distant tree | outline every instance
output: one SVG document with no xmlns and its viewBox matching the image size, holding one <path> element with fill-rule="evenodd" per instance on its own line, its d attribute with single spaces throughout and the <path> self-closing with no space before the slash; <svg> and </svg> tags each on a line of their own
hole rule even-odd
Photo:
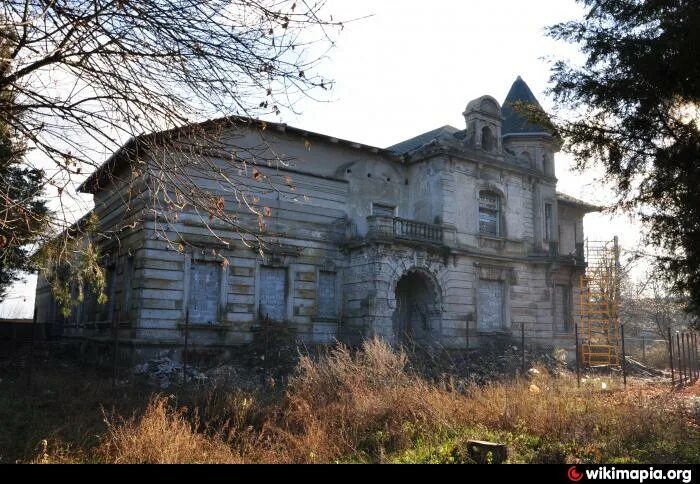
<svg viewBox="0 0 700 484">
<path fill-rule="evenodd" d="M 39 169 L 24 167 L 25 145 L 6 121 L 6 116 L 0 116 L 0 302 L 4 299 L 10 286 L 21 277 L 23 272 L 30 271 L 33 267 L 30 252 L 34 243 L 42 236 L 47 224 L 48 211 L 43 196 L 44 173 Z M 16 108 L 14 91 L 5 88 L 0 90 L 0 113 L 7 114 Z M 6 37 L 0 37 L 0 74 L 4 74 L 9 68 L 9 63 L 1 60 L 6 57 L 12 46 Z"/>
<path fill-rule="evenodd" d="M 560 106 L 570 111 L 554 120 L 557 130 L 566 140 L 565 149 L 572 153 L 579 170 L 596 163 L 604 168 L 607 179 L 615 184 L 619 194 L 618 209 L 638 212 L 645 224 L 647 241 L 661 248 L 663 255 L 655 261 L 662 270 L 656 273 L 668 279 L 673 290 L 680 295 L 688 295 L 689 308 L 700 313 L 700 134 L 699 127 L 700 75 L 700 3 L 696 0 L 577 0 L 587 8 L 583 19 L 558 24 L 550 27 L 548 32 L 551 37 L 576 44 L 587 57 L 581 65 L 559 60 L 553 65 L 551 93 Z"/>
<path fill-rule="evenodd" d="M 122 226 L 112 227 L 108 234 L 97 224 L 74 224 L 76 187 L 100 164 L 123 145 L 130 145 L 129 156 L 136 159 L 140 148 L 157 149 L 167 145 L 177 154 L 139 166 L 133 173 L 148 183 L 154 209 L 171 222 L 184 207 L 199 213 L 204 223 L 226 224 L 247 241 L 258 240 L 270 208 L 261 207 L 249 182 L 290 185 L 290 179 L 270 180 L 254 165 L 272 166 L 289 161 L 264 146 L 239 145 L 240 139 L 229 134 L 241 118 L 280 114 L 283 107 L 293 110 L 297 99 L 331 87 L 331 82 L 315 73 L 317 66 L 333 43 L 332 36 L 343 24 L 323 13 L 325 0 L 311 2 L 288 0 L 5 0 L 0 6 L 0 41 L 13 47 L 1 58 L 7 67 L 0 72 L 0 88 L 16 95 L 16 109 L 0 111 L 0 123 L 26 140 L 42 171 L 26 171 L 24 177 L 37 177 L 54 195 L 58 212 L 51 220 L 51 232 L 60 236 L 43 253 L 38 259 L 48 274 L 54 276 L 54 292 L 62 293 L 61 300 L 70 299 L 70 280 L 77 278 L 79 294 L 85 281 L 79 274 L 93 274 L 92 283 L 101 285 L 100 269 L 70 262 L 79 246 L 95 261 L 101 256 L 90 243 L 81 245 L 78 238 L 119 237 Z M 219 190 L 206 190 L 192 180 L 192 171 L 214 178 Z M 239 205 L 253 216 L 251 225 L 223 208 L 227 202 Z M 200 129 L 196 123 L 211 118 L 223 118 Z M 96 234 L 81 233 L 86 225 L 98 229 Z M 265 131 L 264 122 L 247 126 Z M 181 247 L 178 240 L 170 240 L 174 247 Z"/>
</svg>

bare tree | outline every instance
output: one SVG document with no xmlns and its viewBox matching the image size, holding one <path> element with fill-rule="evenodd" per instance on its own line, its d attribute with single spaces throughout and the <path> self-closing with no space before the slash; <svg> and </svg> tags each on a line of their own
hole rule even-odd
<svg viewBox="0 0 700 484">
<path fill-rule="evenodd" d="M 268 209 L 257 204 L 261 184 L 274 191 L 279 183 L 293 187 L 289 178 L 272 179 L 255 166 L 271 166 L 289 161 L 263 142 L 257 145 L 241 144 L 231 130 L 242 123 L 263 133 L 267 126 L 250 118 L 280 113 L 283 108 L 294 109 L 295 100 L 330 88 L 331 82 L 315 73 L 342 24 L 323 13 L 325 1 L 287 0 L 6 0 L 0 8 L 0 42 L 5 53 L 0 61 L 0 91 L 11 92 L 15 101 L 0 108 L 0 123 L 9 126 L 32 152 L 26 163 L 39 165 L 45 174 L 44 187 L 54 196 L 51 241 L 45 241 L 41 264 L 54 281 L 54 290 L 63 289 L 63 299 L 69 300 L 67 281 L 77 278 L 79 285 L 104 286 L 104 276 L 95 265 L 100 255 L 91 242 L 96 236 L 115 237 L 127 226 L 138 222 L 127 217 L 118 224 L 107 227 L 92 215 L 75 224 L 76 188 L 83 182 L 87 186 L 144 183 L 151 200 L 152 219 L 166 224 L 187 209 L 207 224 L 224 223 L 235 229 L 246 243 L 259 244 Z M 107 169 L 128 158 L 130 168 L 118 176 L 110 169 L 95 171 L 110 154 Z M 196 182 L 197 174 L 215 178 L 216 190 L 205 190 Z M 245 210 L 258 222 L 251 227 L 239 214 Z M 150 152 L 150 163 L 139 163 L 140 152 Z M 123 204 L 131 203 L 126 189 Z M 84 255 L 75 263 L 75 253 Z"/>
<path fill-rule="evenodd" d="M 661 339 L 668 339 L 668 331 L 682 330 L 692 326 L 695 318 L 687 310 L 687 302 L 674 293 L 666 279 L 658 273 L 659 268 L 653 268 L 648 270 L 644 277 L 633 280 L 628 274 L 622 278 L 621 290 L 622 294 L 620 307 L 621 317 L 629 328 L 638 333 L 651 332 Z M 648 266 L 652 267 L 648 260 L 644 261 Z"/>
</svg>

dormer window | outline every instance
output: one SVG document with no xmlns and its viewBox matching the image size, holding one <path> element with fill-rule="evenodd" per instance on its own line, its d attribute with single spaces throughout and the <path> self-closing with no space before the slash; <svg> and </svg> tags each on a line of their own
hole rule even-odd
<svg viewBox="0 0 700 484">
<path fill-rule="evenodd" d="M 497 237 L 501 236 L 500 216 L 501 206 L 500 198 L 496 193 L 489 191 L 481 191 L 479 194 L 479 230 L 480 234 Z"/>
<path fill-rule="evenodd" d="M 485 126 L 482 130 L 482 147 L 484 151 L 490 152 L 494 150 L 495 141 L 494 143 L 494 137 L 490 128 Z"/>
</svg>

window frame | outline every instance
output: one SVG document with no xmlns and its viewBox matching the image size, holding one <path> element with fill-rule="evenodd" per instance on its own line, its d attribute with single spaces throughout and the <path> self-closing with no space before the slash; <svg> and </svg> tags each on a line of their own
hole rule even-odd
<svg viewBox="0 0 700 484">
<path fill-rule="evenodd" d="M 271 319 L 273 323 L 287 323 L 292 322 L 293 316 L 293 297 L 291 296 L 293 289 L 292 285 L 293 281 L 292 275 L 295 271 L 293 265 L 282 265 L 266 263 L 260 263 L 256 265 L 255 282 L 255 287 L 254 291 L 255 297 L 255 319 L 261 321 L 262 316 L 261 311 L 261 301 L 260 297 L 262 288 L 261 273 L 263 268 L 279 269 L 284 271 L 284 315 L 283 320 Z"/>
<path fill-rule="evenodd" d="M 571 284 L 564 282 L 554 282 L 553 298 L 553 302 L 552 306 L 553 310 L 553 320 L 554 332 L 557 334 L 570 334 L 574 332 L 573 300 L 573 287 Z M 558 297 L 557 288 L 559 287 L 564 288 L 564 295 L 566 299 L 566 302 L 564 306 L 563 317 L 564 315 L 563 327 L 560 327 L 558 319 L 558 307 L 562 300 Z"/>
<path fill-rule="evenodd" d="M 500 279 L 495 279 L 483 277 L 478 277 L 476 313 L 477 313 L 476 322 L 477 331 L 481 333 L 496 333 L 510 330 L 507 322 L 508 314 L 507 309 L 508 293 L 509 293 L 507 281 Z M 500 325 L 497 327 L 484 328 L 482 325 L 483 316 L 481 306 L 482 302 L 481 297 L 482 281 L 494 282 L 499 284 L 501 291 L 501 306 Z"/>
<path fill-rule="evenodd" d="M 375 207 L 380 207 L 386 209 L 391 209 L 392 215 L 390 216 L 394 218 L 398 216 L 398 207 L 396 204 L 392 204 L 383 202 L 377 202 L 371 201 L 371 216 L 378 216 L 387 217 L 387 215 L 379 214 L 375 214 Z"/>
<path fill-rule="evenodd" d="M 555 241 L 554 237 L 554 204 L 550 201 L 545 201 L 543 208 L 544 211 L 543 216 L 543 240 L 550 242 Z M 549 210 L 549 218 L 548 215 L 548 208 Z"/>
<path fill-rule="evenodd" d="M 502 196 L 496 191 L 488 189 L 484 189 L 480 191 L 479 189 L 477 202 L 478 206 L 478 234 L 481 236 L 497 238 L 503 238 L 502 215 L 503 207 Z M 491 212 L 495 220 L 495 233 L 487 232 L 482 229 L 482 212 L 486 213 Z M 495 209 L 482 206 L 482 195 L 491 196 L 495 199 L 496 205 Z"/>
<path fill-rule="evenodd" d="M 316 274 L 316 313 L 313 319 L 314 321 L 329 322 L 336 322 L 340 319 L 342 298 L 342 293 L 340 272 L 337 268 L 317 267 Z M 334 309 L 332 315 L 322 315 L 320 312 L 320 295 L 321 273 L 329 273 L 334 275 Z"/>
<path fill-rule="evenodd" d="M 184 277 L 182 318 L 184 322 L 188 315 L 191 287 L 192 263 L 217 263 L 220 267 L 220 271 L 219 294 L 217 308 L 217 320 L 215 323 L 220 324 L 224 323 L 227 319 L 226 309 L 228 300 L 229 272 L 230 264 L 223 264 L 221 260 L 203 256 L 197 257 L 197 253 L 190 252 L 185 254 L 185 272 Z M 211 326 L 214 324 L 204 323 L 192 323 L 187 321 L 188 325 L 201 326 Z M 227 257 L 228 261 L 231 258 Z"/>
</svg>

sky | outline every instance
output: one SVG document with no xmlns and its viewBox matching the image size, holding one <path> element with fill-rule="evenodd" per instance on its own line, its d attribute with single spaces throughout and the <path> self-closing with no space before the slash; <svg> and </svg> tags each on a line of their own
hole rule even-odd
<svg viewBox="0 0 700 484">
<path fill-rule="evenodd" d="M 545 109 L 552 109 L 552 101 L 545 95 L 553 59 L 581 60 L 580 54 L 575 47 L 545 37 L 545 27 L 558 22 L 579 18 L 584 10 L 572 0 L 490 0 L 486 2 L 470 0 L 401 0 L 327 0 L 327 10 L 336 19 L 361 19 L 345 23 L 345 28 L 335 37 L 336 45 L 319 66 L 319 72 L 336 83 L 324 102 L 303 98 L 294 107 L 296 112 L 284 111 L 278 120 L 300 128 L 379 147 L 385 147 L 446 124 L 464 128 L 463 110 L 470 100 L 488 94 L 502 102 L 516 77 L 521 75 Z M 564 152 L 555 156 L 558 190 L 596 204 L 607 205 L 615 199 L 613 191 L 595 180 L 601 175 L 596 169 L 577 174 L 570 170 L 571 160 Z M 610 240 L 617 234 L 623 247 L 632 248 L 638 246 L 640 226 L 626 215 L 588 214 L 584 220 L 584 234 L 592 240 Z M 36 277 L 30 275 L 25 282 L 14 286 L 6 300 L 0 306 L 0 317 L 32 317 Z"/>
</svg>

